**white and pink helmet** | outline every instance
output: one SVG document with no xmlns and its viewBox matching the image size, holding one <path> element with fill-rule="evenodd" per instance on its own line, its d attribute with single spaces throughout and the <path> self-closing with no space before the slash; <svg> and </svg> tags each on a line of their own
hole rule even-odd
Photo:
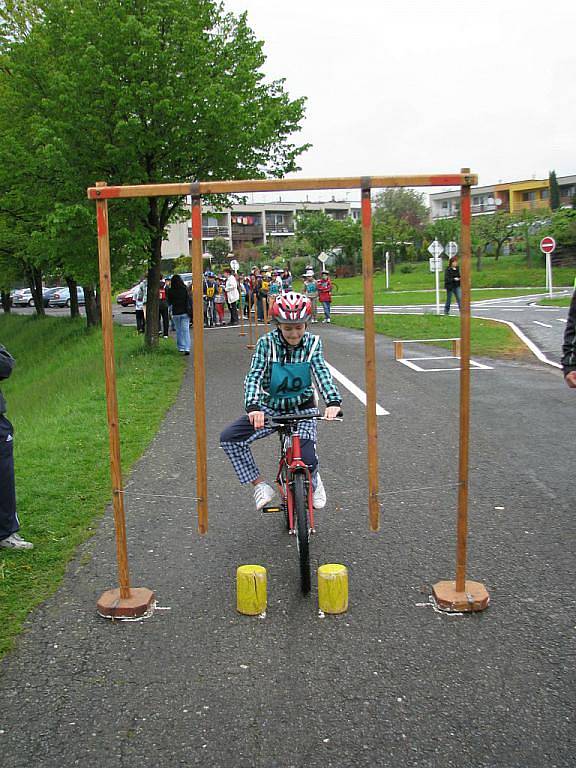
<svg viewBox="0 0 576 768">
<path fill-rule="evenodd" d="M 278 295 L 271 309 L 271 315 L 272 319 L 279 323 L 292 324 L 305 323 L 309 322 L 312 316 L 312 305 L 310 299 L 299 293 L 291 292 Z"/>
</svg>

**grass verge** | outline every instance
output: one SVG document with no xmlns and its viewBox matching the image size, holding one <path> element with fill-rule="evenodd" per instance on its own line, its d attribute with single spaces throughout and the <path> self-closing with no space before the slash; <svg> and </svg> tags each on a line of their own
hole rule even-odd
<svg viewBox="0 0 576 768">
<path fill-rule="evenodd" d="M 432 305 L 436 303 L 435 291 L 404 291 L 400 292 L 388 291 L 375 291 L 374 300 L 375 305 L 392 305 L 396 306 L 405 305 Z M 471 298 L 472 302 L 488 299 L 499 299 L 527 295 L 539 292 L 533 289 L 472 289 Z M 352 305 L 363 305 L 364 293 L 347 293 L 343 294 L 339 293 L 333 295 L 333 304 L 341 306 Z M 441 287 L 440 297 L 442 307 L 446 299 L 446 291 Z"/>
<path fill-rule="evenodd" d="M 401 314 L 403 315 L 375 315 L 376 332 L 394 339 L 425 339 L 458 337 L 460 333 L 460 318 L 431 315 L 419 316 Z M 471 318 L 471 352 L 476 356 L 518 358 L 528 356 L 530 353 L 510 328 L 505 325 L 487 320 Z M 364 317 L 360 315 L 345 316 L 332 314 L 332 323 L 350 328 L 364 329 Z M 434 342 L 436 347 L 451 348 L 450 342 Z"/>
<path fill-rule="evenodd" d="M 29 611 L 55 591 L 77 546 L 91 535 L 98 519 L 111 499 L 108 444 L 101 334 L 99 330 L 87 331 L 83 320 L 1 316 L 0 321 L 0 340 L 18 361 L 11 377 L 1 384 L 8 404 L 8 416 L 15 425 L 15 457 L 18 509 L 23 535 L 36 545 L 30 552 L 0 550 L 0 656 L 10 649 Z M 167 409 L 175 400 L 185 367 L 172 342 L 165 342 L 157 352 L 147 353 L 133 330 L 117 326 L 114 330 L 123 471 L 125 476 L 153 438 Z"/>
<path fill-rule="evenodd" d="M 571 302 L 571 297 L 568 296 L 560 298 L 544 298 L 539 300 L 538 304 L 541 305 L 546 306 L 565 307 L 569 307 Z"/>
</svg>

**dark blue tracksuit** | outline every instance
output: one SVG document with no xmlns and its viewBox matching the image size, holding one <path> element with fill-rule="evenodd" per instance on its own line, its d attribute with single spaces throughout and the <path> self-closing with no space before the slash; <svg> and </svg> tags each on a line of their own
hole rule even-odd
<svg viewBox="0 0 576 768">
<path fill-rule="evenodd" d="M 0 540 L 4 539 L 19 530 L 19 523 L 16 511 L 16 503 L 13 450 L 13 426 L 5 416 L 6 404 L 3 396 L 0 390 Z M 14 365 L 14 360 L 4 347 L 0 344 L 0 380 L 9 378 Z"/>
</svg>

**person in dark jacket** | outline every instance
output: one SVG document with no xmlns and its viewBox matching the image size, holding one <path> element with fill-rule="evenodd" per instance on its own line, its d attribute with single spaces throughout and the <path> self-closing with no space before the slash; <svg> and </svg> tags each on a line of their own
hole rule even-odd
<svg viewBox="0 0 576 768">
<path fill-rule="evenodd" d="M 444 310 L 444 314 L 447 315 L 450 313 L 451 299 L 453 293 L 460 309 L 461 303 L 461 295 L 460 272 L 458 264 L 458 257 L 454 256 L 449 259 L 448 266 L 445 271 L 444 278 L 444 286 L 447 292 L 447 296 Z"/>
<path fill-rule="evenodd" d="M 33 548 L 33 544 L 21 538 L 18 533 L 20 526 L 16 510 L 16 500 L 13 449 L 13 426 L 5 416 L 6 406 L 5 400 L 0 390 L 0 548 L 6 548 L 23 550 Z M 0 344 L 0 380 L 6 379 L 11 375 L 15 361 L 6 349 Z"/>
<path fill-rule="evenodd" d="M 176 342 L 178 350 L 185 355 L 190 355 L 190 315 L 191 299 L 185 284 L 179 274 L 175 274 L 172 278 L 170 287 L 166 291 L 166 296 L 167 302 L 172 306 L 172 315 L 176 330 Z"/>
<path fill-rule="evenodd" d="M 563 353 L 561 362 L 566 383 L 570 388 L 576 388 L 576 290 L 573 295 L 569 311 L 568 320 L 565 331 L 562 350 Z"/>
</svg>

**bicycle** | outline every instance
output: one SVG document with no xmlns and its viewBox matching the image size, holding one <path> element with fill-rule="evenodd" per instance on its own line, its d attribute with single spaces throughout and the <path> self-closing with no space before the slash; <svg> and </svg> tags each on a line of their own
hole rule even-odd
<svg viewBox="0 0 576 768">
<path fill-rule="evenodd" d="M 214 302 L 213 298 L 209 298 L 204 295 L 204 327 L 210 328 L 214 326 Z"/>
<path fill-rule="evenodd" d="M 324 420 L 319 413 L 310 415 L 290 414 L 270 416 L 267 422 L 268 426 L 277 428 L 280 441 L 280 452 L 279 465 L 276 483 L 280 490 L 281 506 L 265 506 L 262 512 L 284 512 L 287 529 L 290 535 L 295 535 L 299 557 L 300 583 L 302 594 L 309 594 L 311 586 L 309 545 L 311 534 L 315 533 L 312 480 L 310 468 L 303 462 L 301 455 L 300 437 L 297 433 L 298 422 L 311 419 Z M 337 418 L 338 422 L 342 420 L 341 416 Z"/>
</svg>

